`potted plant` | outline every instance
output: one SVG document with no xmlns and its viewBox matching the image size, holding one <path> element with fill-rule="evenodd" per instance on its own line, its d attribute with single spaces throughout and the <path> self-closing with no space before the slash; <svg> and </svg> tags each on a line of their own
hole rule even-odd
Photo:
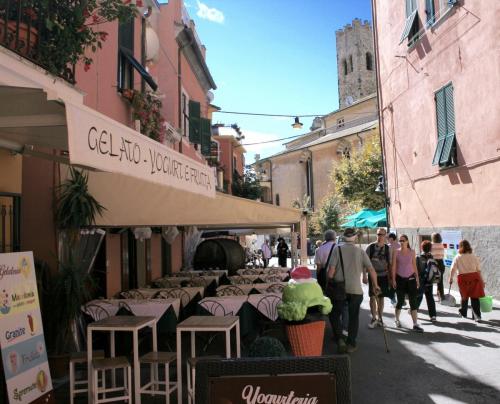
<svg viewBox="0 0 500 404">
<path fill-rule="evenodd" d="M 102 213 L 104 209 L 88 191 L 88 175 L 74 168 L 70 168 L 69 177 L 57 188 L 58 196 L 56 200 L 55 219 L 56 224 L 60 231 L 59 246 L 59 268 L 57 274 L 52 278 L 49 333 L 52 343 L 51 368 L 55 370 L 60 367 L 66 373 L 68 354 L 78 348 L 77 327 L 77 321 L 81 312 L 81 306 L 90 299 L 94 282 L 87 269 L 82 267 L 79 252 L 80 230 L 94 224 L 96 216 Z M 55 363 L 62 361 L 59 365 Z"/>
<path fill-rule="evenodd" d="M 283 290 L 282 301 L 277 308 L 279 316 L 285 321 L 286 332 L 291 346 L 292 352 L 295 356 L 320 356 L 322 352 L 325 324 L 325 320 L 312 320 L 308 315 L 310 309 L 319 307 L 322 314 L 325 315 L 329 314 L 332 309 L 332 304 L 329 298 L 324 296 L 321 288 L 315 279 L 311 278 L 311 274 L 308 268 L 304 266 L 295 268 L 291 273 L 292 278 L 288 284 Z"/>
<path fill-rule="evenodd" d="M 164 141 L 166 134 L 165 120 L 161 112 L 162 106 L 161 100 L 151 92 L 142 92 L 132 89 L 122 90 L 122 96 L 130 101 L 133 109 L 133 120 L 140 120 L 140 128 L 142 134 L 161 143 Z"/>
</svg>

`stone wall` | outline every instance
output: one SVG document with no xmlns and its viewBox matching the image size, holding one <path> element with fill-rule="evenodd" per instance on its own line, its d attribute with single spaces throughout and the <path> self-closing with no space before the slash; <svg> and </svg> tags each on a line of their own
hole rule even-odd
<svg viewBox="0 0 500 404">
<path fill-rule="evenodd" d="M 350 105 L 347 98 L 351 97 L 351 102 L 358 100 L 376 92 L 375 61 L 373 43 L 373 34 L 371 24 L 367 21 L 362 22 L 360 19 L 354 19 L 352 23 L 345 26 L 343 29 L 336 31 L 336 40 L 338 79 L 339 99 L 340 109 Z M 371 59 L 371 70 L 367 70 L 367 53 Z"/>
<path fill-rule="evenodd" d="M 470 242 L 474 253 L 480 258 L 483 278 L 486 284 L 486 294 L 491 295 L 500 300 L 500 276 L 497 275 L 500 268 L 500 226 L 480 226 L 476 227 L 461 227 L 436 229 L 428 228 L 397 228 L 398 234 L 407 234 L 412 248 L 416 249 L 419 254 L 420 251 L 419 244 L 423 235 L 430 235 L 434 232 L 439 232 L 443 230 L 458 230 L 462 232 L 462 237 Z M 445 273 L 445 285 L 448 285 L 449 271 Z M 456 282 L 454 286 L 456 289 Z"/>
</svg>

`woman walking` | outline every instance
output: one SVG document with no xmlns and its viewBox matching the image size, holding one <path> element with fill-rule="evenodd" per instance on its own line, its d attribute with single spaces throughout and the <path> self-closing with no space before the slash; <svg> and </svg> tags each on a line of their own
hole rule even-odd
<svg viewBox="0 0 500 404">
<path fill-rule="evenodd" d="M 400 315 L 405 299 L 405 295 L 408 295 L 409 299 L 412 321 L 413 319 L 413 330 L 420 333 L 424 331 L 422 327 L 418 324 L 417 318 L 418 300 L 418 291 L 420 284 L 416 264 L 415 254 L 409 246 L 409 241 L 407 236 L 403 234 L 399 238 L 400 248 L 393 251 L 391 276 L 393 286 L 396 290 L 397 298 L 397 303 L 395 311 L 395 323 L 396 327 L 401 328 Z"/>
<path fill-rule="evenodd" d="M 277 250 L 278 262 L 280 267 L 286 267 L 287 265 L 287 260 L 288 250 L 289 250 L 288 246 L 283 238 L 279 238 L 278 241 Z"/>
<path fill-rule="evenodd" d="M 466 318 L 468 309 L 468 301 L 470 297 L 473 315 L 473 319 L 477 322 L 481 321 L 480 303 L 479 298 L 484 296 L 484 281 L 481 274 L 479 261 L 478 257 L 474 255 L 470 243 L 466 240 L 460 240 L 458 254 L 454 259 L 451 266 L 450 287 L 452 283 L 456 272 L 458 272 L 457 280 L 461 296 L 461 307 L 458 312 L 462 317 Z"/>
<path fill-rule="evenodd" d="M 430 241 L 426 240 L 421 243 L 421 249 L 422 253 L 417 258 L 417 268 L 419 273 L 420 281 L 420 287 L 418 295 L 418 308 L 419 308 L 425 294 L 428 311 L 429 316 L 432 322 L 436 321 L 436 305 L 433 294 L 433 283 L 429 283 L 428 276 L 427 268 L 429 260 L 433 259 L 431 252 L 432 245 Z"/>
<path fill-rule="evenodd" d="M 436 261 L 441 275 L 440 281 L 438 283 L 438 294 L 441 302 L 444 297 L 444 274 L 445 270 L 444 259 L 444 247 L 440 233 L 433 233 L 431 236 L 432 244 L 431 253 L 433 257 Z"/>
</svg>

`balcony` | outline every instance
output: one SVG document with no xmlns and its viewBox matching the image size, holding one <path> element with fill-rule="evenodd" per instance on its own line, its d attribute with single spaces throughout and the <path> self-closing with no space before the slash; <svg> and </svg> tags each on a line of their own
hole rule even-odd
<svg viewBox="0 0 500 404">
<path fill-rule="evenodd" d="M 71 83 L 74 83 L 74 65 L 68 60 L 61 65 L 61 61 L 58 57 L 57 50 L 52 47 L 52 39 L 53 33 L 49 31 L 46 19 L 54 15 L 51 7 L 56 1 L 50 1 L 46 2 L 34 0 L 15 1 L 13 0 L 0 0 L 0 45 L 12 51 L 36 64 L 55 75 L 60 77 Z M 66 3 L 67 8 L 74 6 L 78 2 L 58 1 L 56 7 L 60 7 L 62 3 Z M 51 56 L 55 57 L 51 61 Z"/>
</svg>

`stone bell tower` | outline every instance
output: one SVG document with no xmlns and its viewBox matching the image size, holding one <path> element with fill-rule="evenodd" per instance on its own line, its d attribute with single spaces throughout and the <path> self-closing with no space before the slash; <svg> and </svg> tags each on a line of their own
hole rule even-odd
<svg viewBox="0 0 500 404">
<path fill-rule="evenodd" d="M 362 22 L 360 19 L 354 19 L 351 24 L 346 25 L 343 29 L 336 31 L 336 41 L 337 59 L 339 100 L 340 108 L 346 107 L 358 100 L 376 92 L 375 59 L 374 55 L 373 34 L 371 24 L 367 21 Z"/>
</svg>

